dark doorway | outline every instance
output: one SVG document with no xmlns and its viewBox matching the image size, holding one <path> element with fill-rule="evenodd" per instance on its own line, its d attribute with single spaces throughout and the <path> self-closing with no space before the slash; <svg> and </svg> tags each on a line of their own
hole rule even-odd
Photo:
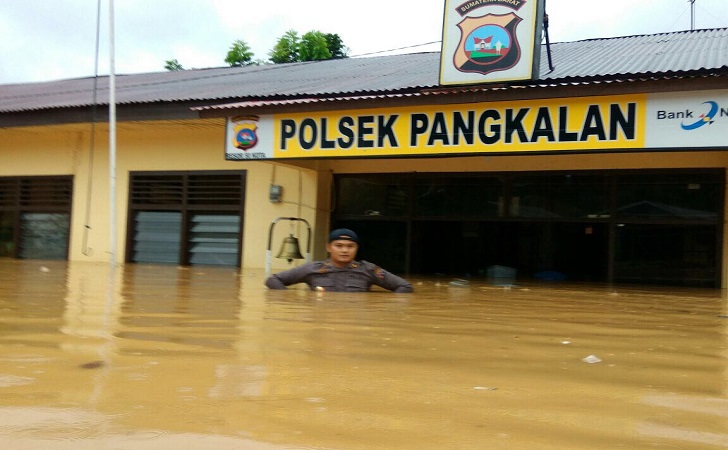
<svg viewBox="0 0 728 450">
<path fill-rule="evenodd" d="M 630 283 L 713 287 L 717 276 L 717 234 L 714 226 L 655 225 L 633 224 L 619 224 L 616 229 L 616 267 L 615 282 Z"/>
<path fill-rule="evenodd" d="M 606 281 L 608 265 L 608 226 L 602 223 L 560 223 L 441 221 L 417 221 L 413 222 L 411 272 L 423 274 L 439 273 L 452 276 L 473 277 L 485 275 L 489 266 L 497 265 L 515 268 L 520 278 L 535 278 L 580 281 Z"/>
<path fill-rule="evenodd" d="M 692 170 L 636 170 L 462 174 L 369 174 L 336 176 L 332 223 L 344 224 L 360 232 L 369 245 L 362 247 L 361 256 L 403 273 L 471 277 L 486 275 L 491 265 L 517 269 L 517 278 L 582 282 L 635 283 L 709 287 L 720 287 L 725 175 L 722 170 L 696 169 Z"/>
</svg>

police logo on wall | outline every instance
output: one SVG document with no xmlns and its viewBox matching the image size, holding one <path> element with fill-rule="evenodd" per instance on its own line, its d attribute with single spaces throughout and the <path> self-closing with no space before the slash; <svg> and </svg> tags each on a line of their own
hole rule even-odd
<svg viewBox="0 0 728 450">
<path fill-rule="evenodd" d="M 443 43 L 441 57 L 440 80 L 441 84 L 459 84 L 530 79 L 537 77 L 540 57 L 540 40 L 544 0 L 446 0 L 443 30 Z"/>
<path fill-rule="evenodd" d="M 272 127 L 272 118 L 268 116 L 246 115 L 227 117 L 225 135 L 225 159 L 238 161 L 262 159 L 269 159 L 273 158 L 273 151 L 271 143 Z"/>
<path fill-rule="evenodd" d="M 516 26 L 523 20 L 514 13 L 503 15 L 488 14 L 480 17 L 467 17 L 457 25 L 463 34 L 453 59 L 454 66 L 461 72 L 476 72 L 484 75 L 496 71 L 509 69 L 520 61 L 521 54 L 516 32 Z"/>
<path fill-rule="evenodd" d="M 238 117 L 234 117 L 232 120 L 234 124 L 234 138 L 233 147 L 246 151 L 254 147 L 258 142 L 258 137 L 257 133 L 258 125 L 258 116 L 242 116 Z"/>
</svg>

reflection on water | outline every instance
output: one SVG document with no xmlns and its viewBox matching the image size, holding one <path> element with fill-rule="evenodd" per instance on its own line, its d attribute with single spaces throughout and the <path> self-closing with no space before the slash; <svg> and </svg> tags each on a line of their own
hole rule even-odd
<svg viewBox="0 0 728 450">
<path fill-rule="evenodd" d="M 497 287 L 478 281 L 450 284 L 432 279 L 413 279 L 417 291 L 413 296 L 379 291 L 368 294 L 316 293 L 301 289 L 266 291 L 261 270 L 143 266 L 110 267 L 104 264 L 0 260 L 0 447 L 11 449 L 285 449 L 453 449 L 506 448 L 511 449 L 728 448 L 728 311 L 722 291 L 710 290 L 607 289 L 602 286 L 541 285 Z"/>
</svg>

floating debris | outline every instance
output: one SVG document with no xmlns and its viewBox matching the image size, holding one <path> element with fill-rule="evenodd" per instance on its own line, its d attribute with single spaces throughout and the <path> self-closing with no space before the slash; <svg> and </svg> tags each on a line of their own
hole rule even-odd
<svg viewBox="0 0 728 450">
<path fill-rule="evenodd" d="M 582 361 L 590 364 L 599 363 L 603 361 L 598 357 L 594 355 L 590 355 L 582 359 Z"/>
<path fill-rule="evenodd" d="M 459 287 L 466 287 L 470 285 L 469 281 L 465 279 L 455 279 L 449 283 L 450 286 Z"/>
<path fill-rule="evenodd" d="M 92 369 L 99 368 L 105 366 L 105 365 L 104 361 L 94 361 L 90 362 L 79 365 L 80 368 L 87 369 Z"/>
<path fill-rule="evenodd" d="M 481 386 L 476 386 L 472 389 L 477 390 L 479 390 L 494 391 L 498 389 L 497 387 Z"/>
</svg>

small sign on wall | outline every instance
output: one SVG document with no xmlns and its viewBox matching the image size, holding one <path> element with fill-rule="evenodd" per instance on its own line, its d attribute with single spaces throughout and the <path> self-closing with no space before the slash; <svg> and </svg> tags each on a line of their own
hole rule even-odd
<svg viewBox="0 0 728 450">
<path fill-rule="evenodd" d="M 445 0 L 442 48 L 440 67 L 440 84 L 446 85 L 487 83 L 534 79 L 538 77 L 544 6 L 544 0 Z"/>
</svg>

